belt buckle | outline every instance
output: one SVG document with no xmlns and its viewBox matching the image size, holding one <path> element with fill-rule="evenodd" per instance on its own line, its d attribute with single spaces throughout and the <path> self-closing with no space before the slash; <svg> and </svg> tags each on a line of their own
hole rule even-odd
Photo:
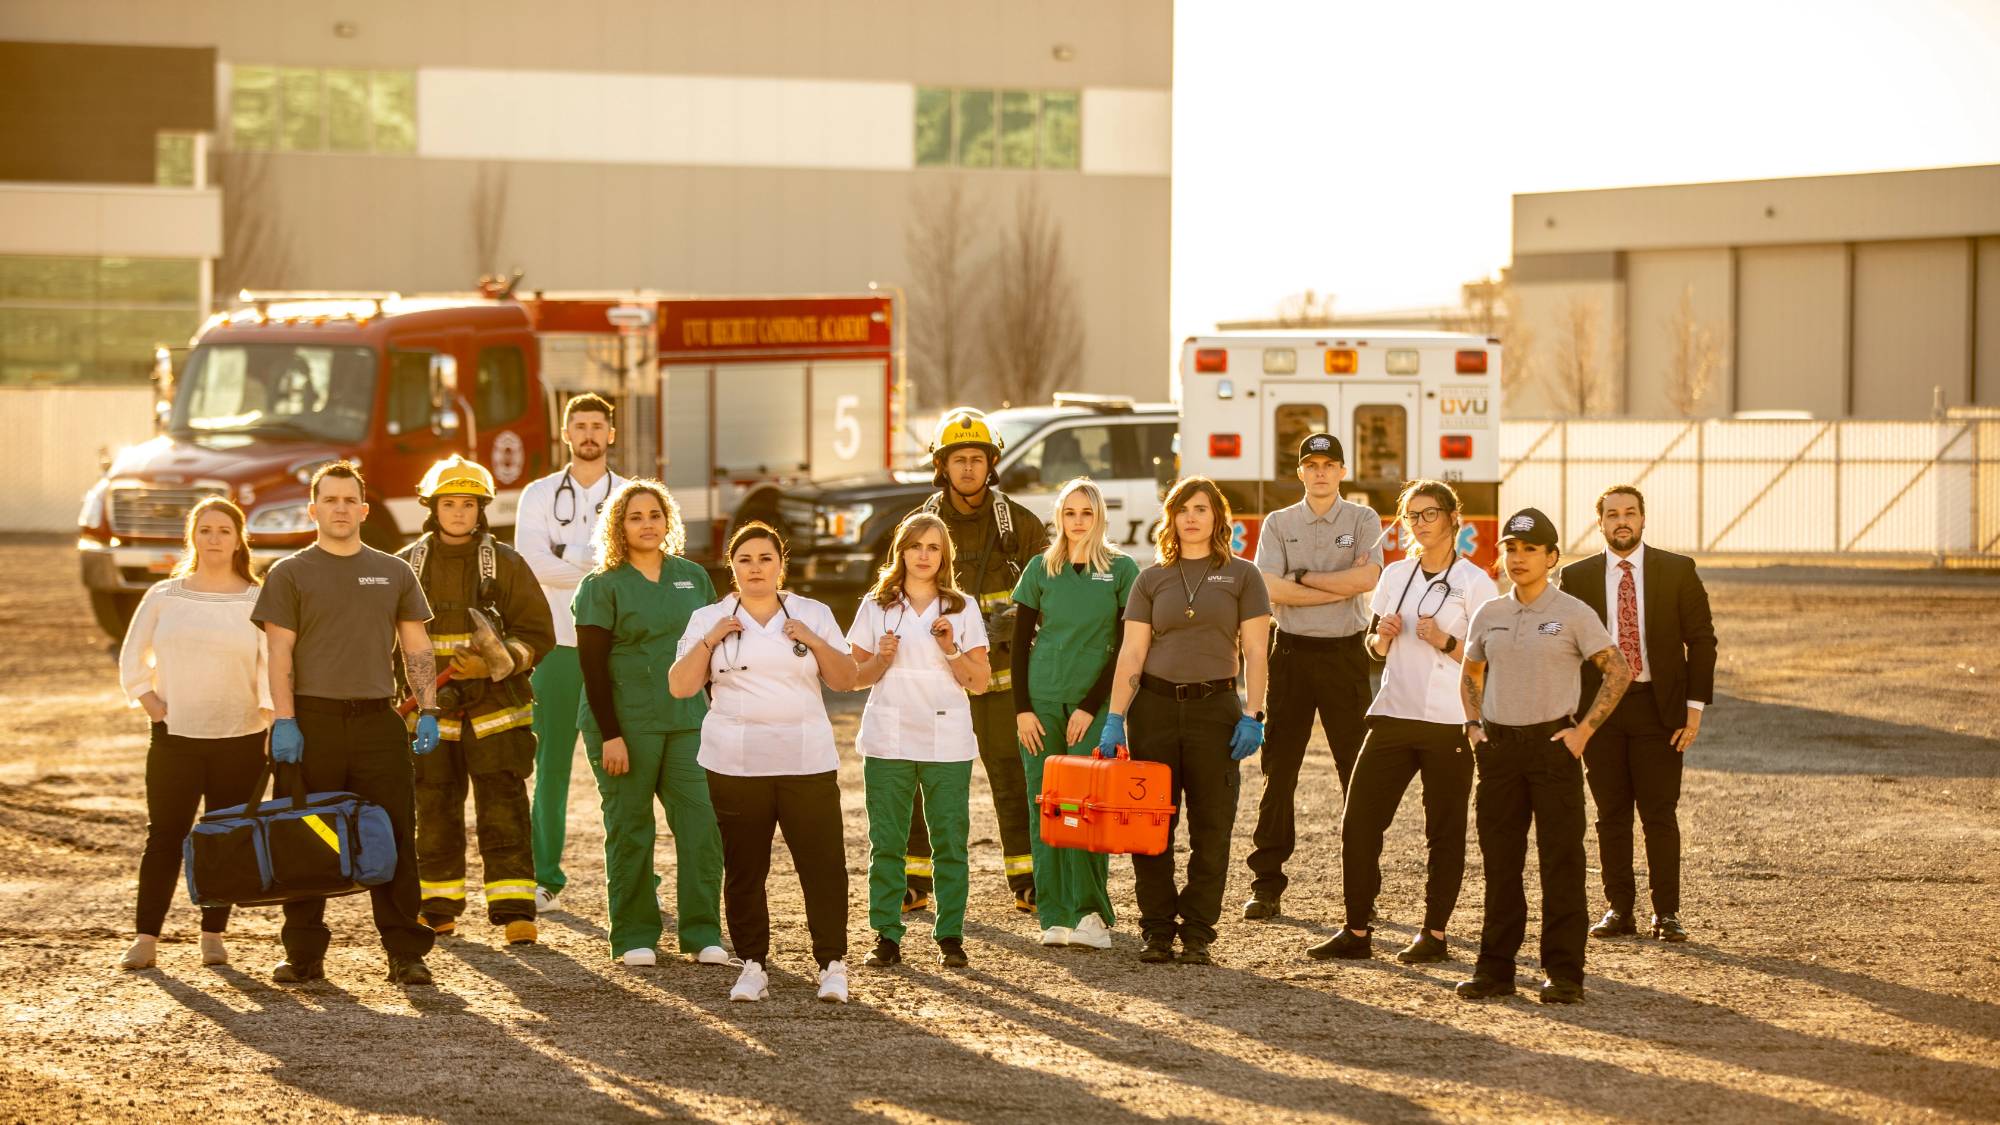
<svg viewBox="0 0 2000 1125">
<path fill-rule="evenodd" d="M 1189 694 L 1193 685 L 1181 683 L 1174 684 L 1175 690 L 1175 697 L 1178 702 L 1187 702 L 1193 697 Z"/>
</svg>

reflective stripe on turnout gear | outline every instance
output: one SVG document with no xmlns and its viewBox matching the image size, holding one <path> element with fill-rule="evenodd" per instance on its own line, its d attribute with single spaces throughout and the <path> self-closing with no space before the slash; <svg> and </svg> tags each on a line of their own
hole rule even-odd
<svg viewBox="0 0 2000 1125">
<path fill-rule="evenodd" d="M 905 874 L 929 878 L 934 875 L 933 860 L 928 856 L 907 855 L 905 859 Z"/>
<path fill-rule="evenodd" d="M 474 719 L 472 725 L 475 738 L 484 738 L 503 731 L 532 726 L 534 709 L 531 702 L 479 715 Z M 439 720 L 440 739 L 448 741 L 461 741 L 463 737 L 462 720 L 442 716 Z M 405 718 L 405 725 L 414 734 L 418 716 L 414 712 Z"/>
<path fill-rule="evenodd" d="M 536 884 L 531 878 L 525 880 L 500 880 L 488 882 L 484 885 L 485 897 L 488 902 L 507 900 L 533 900 Z"/>
<path fill-rule="evenodd" d="M 1010 876 L 1020 874 L 1032 874 L 1034 867 L 1034 858 L 1032 854 L 1023 855 L 1005 856 L 1003 862 L 1005 874 Z"/>
<path fill-rule="evenodd" d="M 463 900 L 466 896 L 463 878 L 455 880 L 439 881 L 420 881 L 420 889 L 421 897 L 427 899 L 439 898 L 446 899 Z"/>
</svg>

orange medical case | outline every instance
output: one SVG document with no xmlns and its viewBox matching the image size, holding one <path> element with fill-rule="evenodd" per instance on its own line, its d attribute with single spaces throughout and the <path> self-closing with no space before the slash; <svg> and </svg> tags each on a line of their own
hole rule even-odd
<svg viewBox="0 0 2000 1125">
<path fill-rule="evenodd" d="M 1164 763 L 1131 760 L 1127 747 L 1119 746 L 1115 758 L 1102 757 L 1100 750 L 1088 755 L 1050 755 L 1043 764 L 1043 788 L 1036 800 L 1040 810 L 1040 838 L 1050 846 L 1076 848 L 1098 853 L 1157 855 L 1168 849 L 1171 820 L 1176 810 L 1171 798 L 1171 769 Z"/>
</svg>

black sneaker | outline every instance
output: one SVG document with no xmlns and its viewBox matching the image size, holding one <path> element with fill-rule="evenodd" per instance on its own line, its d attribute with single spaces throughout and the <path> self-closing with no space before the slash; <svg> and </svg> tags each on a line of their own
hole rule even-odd
<svg viewBox="0 0 2000 1125">
<path fill-rule="evenodd" d="M 1182 942 L 1182 950 L 1175 959 L 1181 965 L 1212 965 L 1213 961 L 1210 952 L 1209 943 L 1196 940 L 1189 940 L 1184 938 Z"/>
<path fill-rule="evenodd" d="M 1538 991 L 1540 1001 L 1545 1004 L 1573 1004 L 1583 1001 L 1583 987 L 1580 983 L 1564 979 L 1548 979 L 1541 984 Z"/>
<path fill-rule="evenodd" d="M 1246 920 L 1266 920 L 1277 916 L 1281 913 L 1279 900 L 1254 897 L 1245 903 L 1242 909 L 1242 917 Z"/>
<path fill-rule="evenodd" d="M 1360 935 L 1343 926 L 1332 938 L 1309 947 L 1307 952 L 1310 957 L 1320 960 L 1337 959 L 1368 959 L 1372 957 L 1372 935 Z"/>
<path fill-rule="evenodd" d="M 969 960 L 964 949 L 962 937 L 938 938 L 939 956 L 940 965 L 947 968 L 963 968 L 969 966 Z"/>
<path fill-rule="evenodd" d="M 1172 938 L 1163 936 L 1153 937 L 1148 936 L 1145 941 L 1138 958 L 1142 963 L 1155 964 L 1171 963 L 1174 959 Z"/>
<path fill-rule="evenodd" d="M 883 937 L 879 937 L 875 947 L 864 959 L 864 966 L 874 968 L 883 968 L 895 966 L 902 961 L 899 942 Z"/>
<path fill-rule="evenodd" d="M 1454 991 L 1461 999 L 1474 1000 L 1513 995 L 1517 992 L 1513 979 L 1503 979 L 1475 974 L 1472 978 L 1456 985 Z"/>
<path fill-rule="evenodd" d="M 296 984 L 325 979 L 323 961 L 297 962 L 286 960 L 280 962 L 273 970 L 271 978 L 275 983 Z"/>
<path fill-rule="evenodd" d="M 1434 963 L 1450 960 L 1446 942 L 1425 931 L 1420 933 L 1410 944 L 1396 954 L 1397 961 L 1407 964 Z"/>
<path fill-rule="evenodd" d="M 391 957 L 389 961 L 388 978 L 392 983 L 407 986 L 427 986 L 434 983 L 431 974 L 421 958 L 405 958 Z"/>
</svg>

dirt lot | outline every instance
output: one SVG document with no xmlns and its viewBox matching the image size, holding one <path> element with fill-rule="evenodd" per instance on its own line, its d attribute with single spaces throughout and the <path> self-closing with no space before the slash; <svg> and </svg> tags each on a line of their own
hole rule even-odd
<svg viewBox="0 0 2000 1125">
<path fill-rule="evenodd" d="M 1685 780 L 1687 945 L 1593 943 L 1587 1003 L 1553 1010 L 1524 999 L 1467 1005 L 1448 991 L 1469 970 L 1483 883 L 1475 848 L 1446 966 L 1312 963 L 1301 950 L 1331 931 L 1339 900 L 1333 769 L 1321 743 L 1302 786 L 1304 841 L 1283 920 L 1225 923 L 1213 969 L 1139 966 L 1129 917 L 1110 952 L 1039 948 L 1030 921 L 1006 907 L 991 806 L 975 791 L 970 972 L 936 969 L 920 927 L 911 934 L 912 964 L 888 974 L 855 969 L 852 1006 L 813 1003 L 799 897 L 782 855 L 772 882 L 778 930 L 772 1000 L 752 1007 L 725 1002 L 731 971 L 677 963 L 635 972 L 608 963 L 595 793 L 579 758 L 572 810 L 570 915 L 548 920 L 542 946 L 510 950 L 482 922 L 432 957 L 439 987 L 405 992 L 387 985 L 363 899 L 335 904 L 330 983 L 275 989 L 276 911 L 245 911 L 232 931 L 233 967 L 199 966 L 192 909 L 178 902 L 155 971 L 125 974 L 111 967 L 127 938 L 141 837 L 143 722 L 120 707 L 107 646 L 94 633 L 65 546 L 0 542 L 0 703 L 10 718 L 0 757 L 0 1120 L 568 1120 L 1455 1119 L 1990 1119 L 2000 1115 L 2000 707 L 1990 638 L 2000 632 L 2000 580 L 1923 574 L 1709 570 L 1724 654 L 1717 700 Z M 1421 912 L 1421 814 L 1412 791 L 1385 853 L 1385 936 L 1398 945 Z M 1241 861 L 1261 784 L 1247 772 L 1229 903 L 1248 892 Z M 847 856 L 859 888 L 865 828 L 857 777 L 849 779 Z M 1130 864 L 1114 861 L 1114 898 L 1131 902 Z M 859 697 L 841 702 L 842 739 L 851 738 Z M 856 960 L 868 934 L 855 897 Z"/>
</svg>

